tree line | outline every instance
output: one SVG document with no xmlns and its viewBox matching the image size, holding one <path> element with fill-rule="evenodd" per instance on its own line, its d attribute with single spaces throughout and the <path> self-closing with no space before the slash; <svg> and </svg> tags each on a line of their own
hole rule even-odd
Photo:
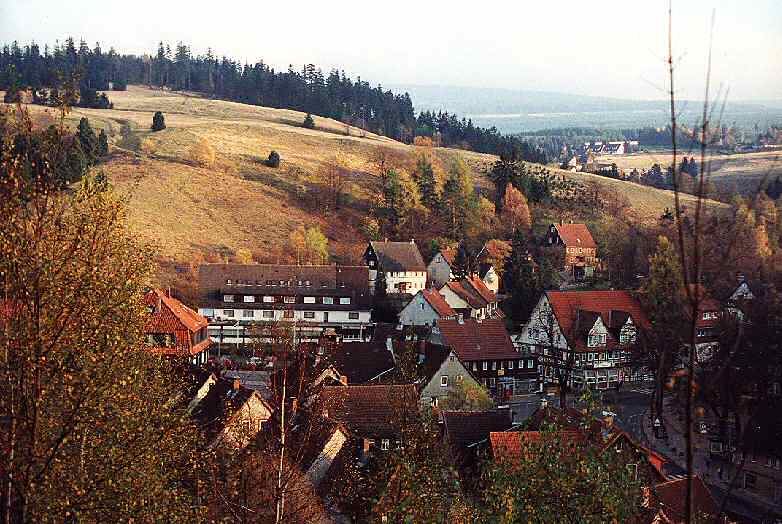
<svg viewBox="0 0 782 524">
<path fill-rule="evenodd" d="M 210 49 L 204 54 L 194 54 L 189 46 L 181 42 L 173 49 L 161 42 L 154 55 L 119 54 L 112 47 L 105 53 L 98 43 L 91 49 L 83 40 L 77 45 L 71 37 L 61 43 L 41 48 L 36 42 L 22 47 L 16 42 L 3 46 L 0 56 L 0 89 L 13 93 L 29 88 L 35 99 L 43 90 L 56 88 L 78 76 L 81 105 L 88 101 L 95 107 L 109 107 L 108 99 L 94 91 L 123 90 L 129 84 L 142 84 L 175 90 L 196 91 L 216 98 L 255 105 L 296 110 L 332 118 L 367 131 L 409 143 L 417 136 L 437 137 L 440 145 L 466 148 L 485 153 L 508 154 L 512 151 L 525 160 L 537 162 L 546 161 L 540 149 L 531 146 L 521 138 L 503 135 L 494 128 L 482 128 L 448 113 L 422 113 L 416 116 L 410 96 L 375 87 L 358 77 L 354 80 L 334 68 L 327 74 L 312 64 L 306 64 L 299 72 L 291 66 L 279 72 L 261 60 L 251 65 L 225 56 L 218 58 Z M 33 100 L 45 104 L 47 99 Z"/>
</svg>

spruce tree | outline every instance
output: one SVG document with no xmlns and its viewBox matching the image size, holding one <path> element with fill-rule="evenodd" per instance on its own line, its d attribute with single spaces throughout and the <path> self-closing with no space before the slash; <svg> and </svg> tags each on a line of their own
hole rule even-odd
<svg viewBox="0 0 782 524">
<path fill-rule="evenodd" d="M 105 130 L 101 129 L 98 136 L 97 151 L 97 157 L 100 158 L 105 157 L 108 153 L 108 139 Z"/>
<path fill-rule="evenodd" d="M 152 125 L 151 127 L 152 131 L 160 131 L 165 129 L 166 127 L 163 113 L 161 111 L 157 111 L 154 113 Z"/>
<path fill-rule="evenodd" d="M 78 127 L 77 136 L 81 145 L 82 151 L 90 164 L 94 163 L 95 159 L 98 154 L 98 140 L 95 133 L 86 117 L 81 117 Z"/>
<path fill-rule="evenodd" d="M 419 191 L 421 197 L 421 201 L 428 209 L 433 210 L 437 209 L 439 205 L 439 197 L 437 189 L 437 183 L 432 164 L 430 159 L 423 155 L 418 158 L 416 166 L 415 178 Z"/>
<path fill-rule="evenodd" d="M 310 113 L 307 113 L 302 124 L 304 128 L 310 129 L 314 129 L 315 127 L 315 122 Z"/>
</svg>

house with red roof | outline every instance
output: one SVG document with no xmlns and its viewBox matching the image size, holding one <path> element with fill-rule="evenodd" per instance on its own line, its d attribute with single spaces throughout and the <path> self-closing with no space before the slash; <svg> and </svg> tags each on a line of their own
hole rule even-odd
<svg viewBox="0 0 782 524">
<path fill-rule="evenodd" d="M 498 305 L 498 300 L 496 294 L 488 288 L 481 278 L 475 275 L 446 283 L 439 291 L 449 306 L 465 318 L 485 319 L 490 318 L 500 318 L 504 316 Z"/>
<path fill-rule="evenodd" d="M 579 389 L 585 386 L 602 389 L 617 385 L 624 381 L 639 379 L 639 371 L 631 368 L 631 352 L 634 347 L 639 330 L 648 330 L 651 325 L 639 302 L 629 291 L 619 290 L 604 291 L 548 291 L 540 299 L 527 322 L 523 327 L 518 341 L 522 349 L 536 355 L 541 365 L 541 378 L 545 383 L 557 385 L 563 380 L 572 387 Z"/>
<path fill-rule="evenodd" d="M 457 313 L 447 302 L 443 296 L 435 289 L 424 289 L 417 292 L 406 306 L 402 310 L 399 315 L 399 323 L 403 325 L 428 326 L 436 326 L 441 319 L 457 319 Z"/>
<path fill-rule="evenodd" d="M 544 242 L 546 246 L 558 248 L 562 250 L 564 261 L 564 268 L 574 280 L 578 281 L 591 278 L 599 262 L 597 255 L 597 245 L 585 223 L 563 223 L 558 224 L 550 224 Z"/>
<path fill-rule="evenodd" d="M 519 352 L 514 346 L 505 328 L 504 321 L 497 319 L 462 319 L 453 320 L 441 320 L 438 325 L 438 333 L 432 335 L 432 342 L 439 344 L 454 350 L 460 361 L 468 368 L 472 375 L 497 397 L 504 398 L 517 394 L 538 391 L 538 368 L 536 355 L 526 352 Z"/>
<path fill-rule="evenodd" d="M 145 294 L 144 299 L 147 310 L 147 317 L 144 329 L 144 333 L 152 353 L 180 357 L 185 357 L 195 364 L 206 363 L 210 342 L 207 319 L 178 300 L 170 296 L 169 292 L 159 289 L 152 289 Z"/>
</svg>

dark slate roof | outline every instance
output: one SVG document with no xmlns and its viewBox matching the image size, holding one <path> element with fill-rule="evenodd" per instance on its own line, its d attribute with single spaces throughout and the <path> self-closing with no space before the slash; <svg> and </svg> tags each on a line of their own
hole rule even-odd
<svg viewBox="0 0 782 524">
<path fill-rule="evenodd" d="M 392 272 L 415 271 L 425 272 L 427 267 L 415 242 L 411 240 L 410 242 L 371 241 L 370 244 L 378 259 L 378 264 L 379 268 L 386 272 Z"/>
<path fill-rule="evenodd" d="M 240 409 L 257 392 L 241 385 L 236 389 L 234 379 L 220 378 L 209 390 L 205 397 L 198 403 L 193 411 L 192 415 L 198 425 L 211 439 L 223 430 L 230 417 Z"/>
<path fill-rule="evenodd" d="M 462 322 L 455 320 L 438 320 L 438 326 L 444 344 L 454 349 L 462 362 L 478 360 L 511 359 L 517 358 L 519 354 L 515 349 L 502 320 L 490 319 L 479 321 L 472 319 L 467 319 Z"/>
<path fill-rule="evenodd" d="M 398 436 L 401 418 L 405 413 L 418 408 L 418 395 L 416 387 L 410 383 L 405 385 L 367 385 L 325 386 L 321 393 L 322 405 L 329 419 L 342 423 L 357 436 L 375 439 L 380 438 L 393 438 Z"/>
<path fill-rule="evenodd" d="M 325 357 L 341 374 L 347 376 L 349 384 L 359 384 L 366 383 L 384 373 L 394 369 L 395 365 L 393 353 L 387 349 L 384 340 L 369 342 L 354 342 L 344 343 L 337 347 Z"/>
<path fill-rule="evenodd" d="M 466 412 L 454 411 L 446 411 L 442 413 L 446 439 L 454 446 L 460 449 L 464 449 L 473 444 L 487 440 L 491 432 L 504 432 L 513 426 L 510 415 L 510 410 L 491 410 L 479 412 L 471 411 Z"/>
<path fill-rule="evenodd" d="M 351 305 L 341 306 L 337 303 L 327 306 L 320 306 L 316 304 L 302 304 L 299 300 L 295 306 L 316 309 L 322 307 L 332 310 L 346 309 L 355 310 L 356 306 L 363 307 L 371 307 L 372 299 L 369 290 L 369 269 L 365 266 L 340 266 L 336 265 L 310 266 L 255 264 L 204 264 L 199 267 L 199 306 L 204 307 L 218 307 L 223 304 L 222 294 L 247 295 L 270 295 L 351 297 Z M 247 304 L 238 299 L 234 307 L 265 309 L 272 309 L 276 307 L 289 307 L 289 304 L 270 304 L 259 301 Z"/>
</svg>

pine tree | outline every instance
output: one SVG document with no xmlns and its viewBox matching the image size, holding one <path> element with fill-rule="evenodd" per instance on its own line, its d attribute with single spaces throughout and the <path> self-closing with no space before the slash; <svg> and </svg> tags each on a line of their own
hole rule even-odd
<svg viewBox="0 0 782 524">
<path fill-rule="evenodd" d="M 517 230 L 513 236 L 511 253 L 505 264 L 503 279 L 503 287 L 511 297 L 502 304 L 509 317 L 515 320 L 527 320 L 543 290 L 543 284 L 533 262 L 530 258 L 528 247 L 528 238 L 523 230 Z"/>
<path fill-rule="evenodd" d="M 437 209 L 439 205 L 439 197 L 437 189 L 437 183 L 431 160 L 427 157 L 422 155 L 417 159 L 415 175 L 415 180 L 418 186 L 422 204 L 431 210 Z"/>
<path fill-rule="evenodd" d="M 109 148 L 107 135 L 104 129 L 101 129 L 98 136 L 97 151 L 97 157 L 101 158 L 105 157 L 108 153 Z"/>
<path fill-rule="evenodd" d="M 152 131 L 160 131 L 166 128 L 164 116 L 161 111 L 156 111 L 153 116 L 153 121 L 151 127 Z"/>
<path fill-rule="evenodd" d="M 305 128 L 310 129 L 314 129 L 315 127 L 315 123 L 313 118 L 311 114 L 307 113 L 304 119 L 302 126 Z"/>
<path fill-rule="evenodd" d="M 83 152 L 87 161 L 92 165 L 98 155 L 98 140 L 93 129 L 92 129 L 88 119 L 86 117 L 82 117 L 79 122 L 77 134 Z"/>
</svg>

